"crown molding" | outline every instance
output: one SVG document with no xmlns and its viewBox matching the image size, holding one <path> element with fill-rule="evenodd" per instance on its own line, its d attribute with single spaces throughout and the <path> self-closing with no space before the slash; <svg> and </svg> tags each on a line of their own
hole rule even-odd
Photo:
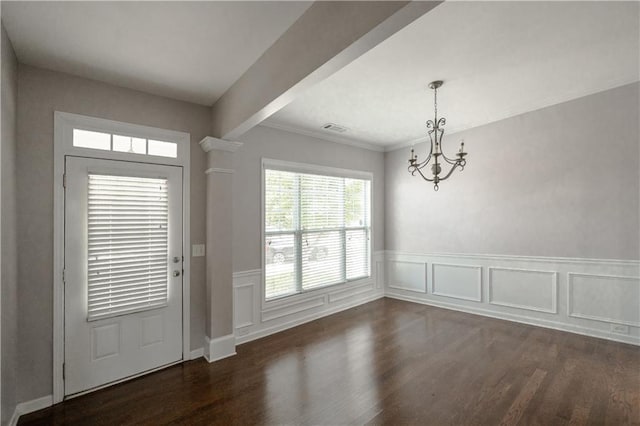
<svg viewBox="0 0 640 426">
<path fill-rule="evenodd" d="M 200 141 L 199 144 L 204 151 L 209 152 L 212 150 L 217 150 L 231 152 L 236 152 L 244 143 L 233 141 L 229 141 L 209 136 L 207 136 Z"/>
<path fill-rule="evenodd" d="M 384 152 L 385 150 L 384 146 L 374 144 L 366 142 L 352 140 L 324 134 L 324 133 L 296 128 L 278 123 L 264 121 L 259 125 L 266 127 L 288 132 L 298 134 L 328 141 L 340 144 L 352 146 L 377 152 Z"/>
</svg>

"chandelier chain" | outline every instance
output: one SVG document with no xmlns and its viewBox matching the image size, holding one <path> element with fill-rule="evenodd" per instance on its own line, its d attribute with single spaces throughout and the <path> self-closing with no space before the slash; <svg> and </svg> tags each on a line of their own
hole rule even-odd
<svg viewBox="0 0 640 426">
<path fill-rule="evenodd" d="M 437 106 L 437 87 L 435 87 L 434 90 L 434 114 L 435 122 L 437 122 L 438 113 Z"/>
</svg>

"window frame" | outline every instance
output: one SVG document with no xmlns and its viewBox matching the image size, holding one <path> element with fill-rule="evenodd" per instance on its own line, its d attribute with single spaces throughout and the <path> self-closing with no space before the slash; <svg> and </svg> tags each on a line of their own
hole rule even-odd
<svg viewBox="0 0 640 426">
<path fill-rule="evenodd" d="M 261 303 L 263 308 L 289 302 L 296 298 L 304 299 L 322 294 L 341 286 L 345 287 L 356 286 L 364 282 L 372 280 L 374 263 L 373 255 L 374 241 L 374 219 L 373 215 L 374 197 L 374 176 L 372 172 L 339 168 L 307 163 L 302 163 L 266 158 L 261 158 L 261 196 L 260 200 L 261 208 L 260 222 L 261 238 L 260 244 L 261 248 L 261 283 L 260 287 L 261 297 Z M 369 276 L 347 279 L 345 274 L 345 281 L 307 290 L 301 289 L 302 281 L 295 284 L 300 288 L 299 292 L 266 299 L 266 254 L 265 249 L 267 233 L 265 221 L 266 185 L 265 173 L 267 169 L 297 173 L 302 173 L 327 176 L 365 180 L 369 180 L 369 227 L 350 227 L 338 228 L 345 232 L 351 230 L 368 229 L 369 233 L 368 259 L 369 263 Z M 277 231 L 269 234 L 292 234 L 299 239 L 303 233 L 316 232 L 321 231 L 305 231 L 298 229 L 291 231 Z M 342 266 L 346 268 L 346 263 Z"/>
<path fill-rule="evenodd" d="M 190 137 L 188 133 L 116 121 L 94 117 L 56 111 L 54 115 L 55 129 L 55 136 L 58 141 L 55 147 L 63 155 L 74 155 L 80 157 L 96 158 L 165 165 L 173 165 L 186 167 L 190 162 Z M 110 134 L 111 139 L 116 136 L 140 138 L 150 140 L 165 142 L 176 143 L 177 147 L 177 156 L 173 157 L 148 154 L 148 144 L 145 154 L 82 147 L 73 145 L 73 129 Z"/>
</svg>

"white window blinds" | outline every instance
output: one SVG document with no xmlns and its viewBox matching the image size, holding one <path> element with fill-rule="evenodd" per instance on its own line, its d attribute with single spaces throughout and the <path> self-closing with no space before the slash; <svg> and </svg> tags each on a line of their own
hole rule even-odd
<svg viewBox="0 0 640 426">
<path fill-rule="evenodd" d="M 166 179 L 145 178 L 89 174 L 88 179 L 88 320 L 92 320 L 162 306 L 167 303 L 168 264 L 168 188 Z"/>
<path fill-rule="evenodd" d="M 266 300 L 370 276 L 370 180 L 365 180 L 265 168 L 265 292 Z"/>
</svg>

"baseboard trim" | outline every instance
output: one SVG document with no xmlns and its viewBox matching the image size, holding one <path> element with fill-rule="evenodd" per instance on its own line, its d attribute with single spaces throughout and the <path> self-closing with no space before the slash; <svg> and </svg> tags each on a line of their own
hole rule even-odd
<svg viewBox="0 0 640 426">
<path fill-rule="evenodd" d="M 20 416 L 28 414 L 42 409 L 47 408 L 53 405 L 53 395 L 48 395 L 43 397 L 28 401 L 23 402 L 18 404 L 15 408 L 13 415 L 9 422 L 9 426 L 13 426 L 17 425 Z"/>
<path fill-rule="evenodd" d="M 376 289 L 375 294 L 361 299 L 323 311 L 281 324 L 269 327 L 244 335 L 236 337 L 236 344 L 239 345 L 271 335 L 321 318 L 341 312 L 384 297 L 384 292 L 380 289 Z"/>
<path fill-rule="evenodd" d="M 194 360 L 200 358 L 204 356 L 204 348 L 202 347 L 191 351 L 190 354 L 189 360 Z"/>
<path fill-rule="evenodd" d="M 640 339 L 637 339 L 633 336 L 614 335 L 598 330 L 576 325 L 559 323 L 542 319 L 487 310 L 479 308 L 474 308 L 448 303 L 397 294 L 392 294 L 387 292 L 384 297 L 426 305 L 472 314 L 534 326 L 577 334 L 602 339 L 640 346 Z"/>
<path fill-rule="evenodd" d="M 205 336 L 205 344 L 203 354 L 205 358 L 209 363 L 223 359 L 231 356 L 236 355 L 235 347 L 236 345 L 235 336 L 232 334 L 227 335 L 211 339 Z"/>
</svg>

